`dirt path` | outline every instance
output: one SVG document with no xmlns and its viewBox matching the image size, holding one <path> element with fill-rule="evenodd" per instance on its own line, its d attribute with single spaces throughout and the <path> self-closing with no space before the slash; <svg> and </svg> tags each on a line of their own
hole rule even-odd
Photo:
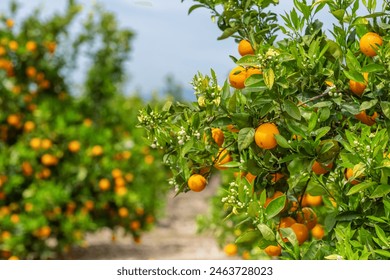
<svg viewBox="0 0 390 280">
<path fill-rule="evenodd" d="M 198 235 L 196 232 L 196 215 L 207 213 L 209 204 L 208 205 L 209 198 L 214 194 L 218 178 L 212 178 L 207 189 L 200 193 L 189 192 L 174 198 L 173 193 L 168 196 L 168 202 L 165 218 L 159 221 L 155 228 L 151 231 L 143 235 L 141 244 L 134 244 L 131 237 L 125 237 L 119 234 L 115 243 L 111 242 L 111 230 L 105 230 L 87 237 L 87 241 L 90 246 L 86 249 L 79 249 L 74 252 L 73 258 L 80 259 L 98 260 L 119 259 L 141 260 L 154 259 L 158 260 L 169 259 L 176 259 L 180 260 L 195 259 L 201 260 L 210 259 L 216 260 L 221 259 L 231 259 L 224 254 L 218 247 L 214 239 L 211 235 Z"/>
</svg>

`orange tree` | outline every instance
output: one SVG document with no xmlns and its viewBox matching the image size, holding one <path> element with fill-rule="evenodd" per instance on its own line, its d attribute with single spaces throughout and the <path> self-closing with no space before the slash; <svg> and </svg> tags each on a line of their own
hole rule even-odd
<svg viewBox="0 0 390 280">
<path fill-rule="evenodd" d="M 2 15 L 0 22 L 0 259 L 42 259 L 63 257 L 73 246 L 85 246 L 85 233 L 96 231 L 105 227 L 112 229 L 123 228 L 138 244 L 143 231 L 151 227 L 163 204 L 166 181 L 164 170 L 159 162 L 154 160 L 158 154 L 144 143 L 144 131 L 135 128 L 138 110 L 144 106 L 141 97 L 125 97 L 120 92 L 124 76 L 124 65 L 129 55 L 132 32 L 119 27 L 113 15 L 99 8 L 88 16 L 79 34 L 71 36 L 70 29 L 82 9 L 73 1 L 69 1 L 67 9 L 63 15 L 55 15 L 42 21 L 38 13 L 19 21 L 16 12 L 16 7 L 13 3 L 11 16 Z M 91 62 L 80 94 L 69 80 L 72 71 L 77 71 L 78 57 L 86 51 Z"/>
<path fill-rule="evenodd" d="M 213 228 L 221 245 L 234 242 L 245 258 L 318 259 L 390 259 L 389 138 L 389 39 L 388 32 L 390 20 L 388 2 L 384 0 L 383 7 L 376 7 L 376 1 L 339 0 L 335 1 L 293 1 L 293 10 L 277 15 L 273 7 L 279 4 L 277 0 L 256 0 L 210 1 L 196 0 L 189 13 L 200 7 L 209 9 L 222 34 L 218 39 L 235 38 L 238 46 L 231 57 L 234 64 L 227 80 L 219 85 L 214 71 L 209 75 L 198 73 L 192 83 L 198 102 L 183 104 L 167 103 L 162 111 L 147 107 L 139 115 L 140 124 L 148 131 L 153 146 L 165 148 L 164 162 L 171 167 L 173 176 L 170 181 L 178 193 L 190 191 L 189 180 L 195 173 L 203 177 L 199 182 L 207 182 L 210 176 L 217 171 L 222 173 L 222 185 L 213 201 L 212 215 L 200 219 L 201 228 Z M 321 12 L 334 19 L 331 26 L 325 26 L 318 16 Z"/>
</svg>

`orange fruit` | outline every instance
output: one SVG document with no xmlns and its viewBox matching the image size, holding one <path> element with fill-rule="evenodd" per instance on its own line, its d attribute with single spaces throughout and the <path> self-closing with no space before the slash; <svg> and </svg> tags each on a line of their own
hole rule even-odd
<svg viewBox="0 0 390 280">
<path fill-rule="evenodd" d="M 372 116 L 368 116 L 366 112 L 364 111 L 362 111 L 354 117 L 363 123 L 369 126 L 371 126 L 375 124 L 377 122 L 375 121 L 378 116 L 378 113 L 376 112 L 374 112 Z"/>
<path fill-rule="evenodd" d="M 272 257 L 276 257 L 281 255 L 281 249 L 280 245 L 274 246 L 276 245 L 271 245 L 267 246 L 264 250 L 264 251 L 268 256 Z"/>
<path fill-rule="evenodd" d="M 315 161 L 312 166 L 312 171 L 316 174 L 318 175 L 325 174 L 331 170 L 333 166 L 333 162 L 328 163 L 330 164 L 325 165 L 316 161 Z"/>
<path fill-rule="evenodd" d="M 149 165 L 153 164 L 154 160 L 154 156 L 150 155 L 146 155 L 144 159 L 145 163 Z"/>
<path fill-rule="evenodd" d="M 35 128 L 35 123 L 31 121 L 26 121 L 24 124 L 24 128 L 23 126 L 24 132 L 28 133 L 34 130 Z"/>
<path fill-rule="evenodd" d="M 51 148 L 52 146 L 52 141 L 49 139 L 44 139 L 42 140 L 41 141 L 41 148 L 45 149 L 46 150 Z"/>
<path fill-rule="evenodd" d="M 188 180 L 188 186 L 191 190 L 195 192 L 199 192 L 203 190 L 206 186 L 207 185 L 207 181 L 206 178 L 199 174 L 192 174 Z"/>
<path fill-rule="evenodd" d="M 111 171 L 112 177 L 116 179 L 117 178 L 123 177 L 122 176 L 122 171 L 120 169 L 116 168 Z"/>
<path fill-rule="evenodd" d="M 253 67 L 249 67 L 249 69 L 248 67 L 246 71 L 247 75 L 247 78 L 251 76 L 251 75 L 258 74 L 262 74 L 262 72 L 259 68 Z"/>
<path fill-rule="evenodd" d="M 212 128 L 212 137 L 219 147 L 221 147 L 224 141 L 224 135 L 223 131 L 219 128 Z"/>
<path fill-rule="evenodd" d="M 51 232 L 51 228 L 48 226 L 44 226 L 40 228 L 35 232 L 35 233 L 37 237 L 44 239 L 48 238 L 50 236 Z"/>
<path fill-rule="evenodd" d="M 224 170 L 228 168 L 226 167 L 221 166 L 227 163 L 232 161 L 232 159 L 228 150 L 224 149 L 225 148 L 220 148 L 216 160 L 213 156 L 213 162 L 215 162 L 214 167 L 220 170 Z"/>
<path fill-rule="evenodd" d="M 233 125 L 234 124 L 230 124 L 226 126 L 228 127 L 227 128 L 230 132 L 235 133 L 239 132 L 240 130 Z"/>
<path fill-rule="evenodd" d="M 356 95 L 360 97 L 361 97 L 364 91 L 365 90 L 368 83 L 368 74 L 369 73 L 365 72 L 363 74 L 365 82 L 363 83 L 352 80 L 349 81 L 349 87 L 352 92 Z"/>
<path fill-rule="evenodd" d="M 346 179 L 349 180 L 352 176 L 353 178 L 353 168 L 348 168 L 346 169 L 344 174 Z M 355 179 L 349 182 L 353 185 L 355 185 L 361 182 Z"/>
<path fill-rule="evenodd" d="M 236 66 L 238 67 L 233 68 L 229 74 L 229 81 L 231 86 L 237 89 L 242 89 L 246 86 L 245 85 L 244 83 L 247 77 L 246 69 L 245 68 L 241 66 Z"/>
<path fill-rule="evenodd" d="M 92 147 L 91 152 L 92 156 L 96 157 L 102 155 L 103 153 L 103 149 L 100 145 L 96 145 Z"/>
<path fill-rule="evenodd" d="M 275 173 L 271 174 L 272 179 L 270 180 L 274 183 L 275 183 L 277 182 L 284 177 L 284 174 L 280 173 Z"/>
<path fill-rule="evenodd" d="M 255 135 L 255 141 L 258 147 L 259 147 L 266 150 L 275 148 L 277 145 L 277 143 L 274 135 L 279 134 L 280 134 L 278 129 L 276 125 L 272 123 L 263 123 L 263 124 L 259 126 L 256 130 Z"/>
<path fill-rule="evenodd" d="M 300 223 L 305 224 L 310 231 L 317 223 L 317 216 L 313 209 L 308 207 L 304 207 L 303 209 L 302 207 L 302 212 L 298 212 L 297 217 L 297 222 Z"/>
<path fill-rule="evenodd" d="M 31 52 L 32 52 L 36 51 L 37 47 L 37 43 L 33 41 L 28 41 L 26 44 L 26 49 Z"/>
<path fill-rule="evenodd" d="M 309 237 L 309 231 L 306 225 L 305 225 L 301 223 L 296 223 L 292 225 L 290 227 L 294 232 L 298 241 L 299 245 L 300 245 L 306 241 Z"/>
<path fill-rule="evenodd" d="M 238 45 L 238 51 L 241 56 L 247 55 L 250 54 L 254 54 L 254 49 L 252 47 L 251 43 L 247 40 L 244 39 L 240 41 Z"/>
<path fill-rule="evenodd" d="M 383 43 L 383 41 L 380 35 L 376 33 L 373 32 L 369 32 L 367 33 L 361 37 L 359 44 L 360 44 L 360 51 L 367 56 L 372 57 L 377 55 L 377 50 L 379 45 L 380 47 Z"/>
<path fill-rule="evenodd" d="M 45 154 L 41 157 L 41 161 L 43 165 L 48 166 L 54 166 L 58 164 L 58 158 L 53 155 L 49 154 Z"/>
<path fill-rule="evenodd" d="M 8 28 L 12 28 L 14 25 L 14 21 L 11 19 L 7 19 L 6 21 L 6 25 Z"/>
<path fill-rule="evenodd" d="M 238 253 L 238 249 L 236 244 L 230 243 L 229 243 L 225 245 L 223 250 L 226 255 L 229 256 L 234 256 Z"/>
<path fill-rule="evenodd" d="M 122 218 L 124 218 L 128 216 L 129 214 L 129 213 L 128 209 L 124 207 L 120 207 L 118 210 L 118 215 Z"/>
<path fill-rule="evenodd" d="M 68 150 L 73 153 L 77 153 L 80 149 L 81 145 L 79 141 L 75 140 L 71 141 L 68 145 Z"/>
<path fill-rule="evenodd" d="M 57 46 L 56 42 L 46 42 L 45 45 L 49 52 L 49 53 L 53 54 L 55 51 Z"/>
<path fill-rule="evenodd" d="M 15 114 L 12 114 L 7 117 L 7 123 L 11 126 L 15 127 L 19 127 L 21 123 L 20 124 L 21 120 L 20 116 Z"/>
<path fill-rule="evenodd" d="M 133 220 L 135 221 L 131 221 L 130 226 L 130 228 L 134 231 L 136 231 L 140 229 L 141 227 L 141 223 L 137 220 Z"/>
<path fill-rule="evenodd" d="M 304 200 L 305 199 L 308 206 L 320 206 L 322 203 L 322 196 L 318 195 L 320 196 L 313 196 L 309 194 L 307 194 L 304 196 Z M 304 206 L 303 204 L 302 206 Z"/>
<path fill-rule="evenodd" d="M 25 71 L 27 77 L 32 78 L 34 78 L 36 76 L 37 72 L 36 68 L 32 66 L 28 66 Z"/>
<path fill-rule="evenodd" d="M 98 185 L 100 189 L 100 190 L 105 191 L 107 191 L 110 187 L 111 184 L 109 180 L 105 178 L 101 179 L 100 178 Z"/>
<path fill-rule="evenodd" d="M 245 177 L 250 184 L 252 184 L 256 178 L 258 176 L 253 175 L 252 173 L 248 172 L 245 176 Z"/>
<path fill-rule="evenodd" d="M 17 41 L 11 40 L 13 41 L 10 41 L 8 45 L 9 47 L 12 51 L 16 51 L 19 47 L 19 45 Z"/>
<path fill-rule="evenodd" d="M 291 225 L 292 225 L 297 222 L 296 221 L 295 219 L 289 216 L 285 217 L 284 217 L 280 219 L 280 224 L 279 222 L 278 228 L 284 228 L 291 227 Z"/>
<path fill-rule="evenodd" d="M 22 171 L 24 176 L 28 176 L 27 177 L 32 175 L 33 173 L 33 168 L 31 164 L 28 162 L 26 161 L 22 163 Z"/>
<path fill-rule="evenodd" d="M 323 238 L 325 234 L 325 232 L 322 226 L 323 225 L 318 224 L 317 223 L 313 229 L 311 229 L 311 234 L 313 237 L 314 238 L 319 240 Z"/>
</svg>

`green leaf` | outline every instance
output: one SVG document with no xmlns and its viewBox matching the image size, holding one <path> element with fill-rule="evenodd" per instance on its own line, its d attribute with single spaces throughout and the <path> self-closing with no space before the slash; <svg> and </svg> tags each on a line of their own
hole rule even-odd
<svg viewBox="0 0 390 280">
<path fill-rule="evenodd" d="M 251 145 L 254 140 L 255 130 L 255 129 L 251 127 L 249 128 L 244 128 L 239 131 L 238 138 L 238 149 L 241 151 L 247 148 Z"/>
<path fill-rule="evenodd" d="M 339 10 L 332 11 L 332 13 L 336 18 L 337 19 L 340 21 L 343 21 L 344 16 L 345 12 L 345 10 L 343 9 L 337 9 Z"/>
<path fill-rule="evenodd" d="M 292 148 L 290 144 L 288 142 L 282 135 L 278 134 L 274 134 L 275 139 L 278 145 L 283 148 L 290 149 Z"/>
<path fill-rule="evenodd" d="M 389 246 L 389 241 L 387 239 L 386 234 L 382 228 L 375 224 L 374 223 L 375 231 L 378 237 L 385 245 L 385 246 Z"/>
<path fill-rule="evenodd" d="M 189 142 L 188 140 L 182 148 L 181 147 L 180 155 L 183 159 L 185 156 L 188 152 L 193 146 L 194 143 L 193 140 L 189 140 Z"/>
<path fill-rule="evenodd" d="M 374 250 L 374 252 L 380 255 L 389 259 L 390 259 L 390 252 L 389 250 L 377 249 L 378 250 Z"/>
<path fill-rule="evenodd" d="M 349 222 L 362 217 L 362 214 L 356 212 L 350 211 L 345 211 L 347 212 L 343 212 L 337 215 L 335 218 L 336 221 L 340 221 Z"/>
<path fill-rule="evenodd" d="M 286 196 L 284 195 L 281 196 L 276 198 L 271 201 L 265 209 L 265 214 L 268 220 L 276 216 L 277 215 L 284 209 L 286 201 Z"/>
<path fill-rule="evenodd" d="M 293 102 L 289 100 L 284 100 L 284 108 L 286 111 L 288 115 L 297 120 L 301 120 L 301 114 L 299 109 L 297 105 Z"/>
<path fill-rule="evenodd" d="M 363 182 L 353 186 L 347 193 L 346 195 L 352 195 L 356 193 L 360 192 L 366 189 L 377 185 L 377 183 L 375 182 Z"/>
<path fill-rule="evenodd" d="M 263 74 L 264 81 L 268 89 L 272 89 L 275 79 L 274 71 L 270 68 L 268 69 L 266 69 Z"/>
<path fill-rule="evenodd" d="M 228 28 L 224 30 L 222 34 L 222 35 L 217 38 L 218 40 L 222 40 L 227 38 L 231 36 L 235 33 L 236 33 L 237 29 L 238 28 Z"/>
<path fill-rule="evenodd" d="M 245 243 L 253 243 L 259 236 L 259 232 L 254 230 L 249 230 L 245 232 L 238 237 L 235 242 L 236 244 Z"/>
<path fill-rule="evenodd" d="M 380 103 L 382 111 L 387 118 L 390 119 L 390 102 L 386 101 L 384 101 L 380 102 Z"/>
<path fill-rule="evenodd" d="M 254 55 L 246 55 L 242 57 L 235 63 L 242 66 L 258 66 L 260 63 L 258 57 Z"/>
<path fill-rule="evenodd" d="M 378 198 L 383 197 L 389 193 L 390 193 L 390 185 L 380 185 L 371 193 L 370 198 Z"/>
<path fill-rule="evenodd" d="M 346 60 L 347 66 L 349 70 L 353 70 L 357 72 L 361 72 L 361 68 L 360 64 L 358 60 L 352 52 L 351 50 L 348 50 L 346 57 Z"/>
<path fill-rule="evenodd" d="M 275 235 L 273 231 L 265 224 L 260 224 L 257 226 L 263 236 L 263 238 L 269 241 L 274 241 L 275 239 Z"/>
<path fill-rule="evenodd" d="M 362 111 L 367 110 L 375 106 L 378 102 L 378 100 L 376 99 L 375 99 L 368 101 L 364 101 L 360 106 L 359 110 Z"/>
<path fill-rule="evenodd" d="M 202 7 L 204 7 L 204 5 L 200 4 L 196 4 L 198 5 L 194 5 L 190 7 L 188 11 L 188 15 L 189 15 L 196 9 Z"/>
<path fill-rule="evenodd" d="M 344 69 L 344 73 L 347 78 L 354 81 L 362 83 L 365 83 L 365 81 L 364 77 L 362 73 L 354 70 L 346 71 Z"/>
<path fill-rule="evenodd" d="M 364 66 L 361 71 L 364 72 L 372 73 L 375 72 L 383 72 L 385 71 L 385 67 L 383 65 L 375 64 L 369 64 L 365 66 Z"/>
</svg>

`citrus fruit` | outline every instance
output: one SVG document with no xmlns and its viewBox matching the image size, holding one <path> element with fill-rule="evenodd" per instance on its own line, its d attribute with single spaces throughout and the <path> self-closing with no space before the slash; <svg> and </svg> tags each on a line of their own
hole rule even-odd
<svg viewBox="0 0 390 280">
<path fill-rule="evenodd" d="M 315 161 L 312 166 L 312 171 L 316 174 L 318 175 L 325 174 L 331 170 L 333 166 L 333 162 L 330 162 L 330 163 L 326 165 L 318 162 L 319 161 Z"/>
<path fill-rule="evenodd" d="M 322 196 L 318 195 L 320 196 L 313 196 L 309 194 L 307 194 L 304 196 L 304 200 L 305 199 L 308 206 L 320 206 L 322 203 Z M 303 204 L 302 206 L 304 206 Z"/>
<path fill-rule="evenodd" d="M 237 89 L 242 89 L 246 86 L 245 85 L 244 83 L 247 77 L 246 69 L 245 68 L 241 66 L 236 66 L 238 67 L 233 68 L 229 74 L 229 81 L 231 86 Z"/>
<path fill-rule="evenodd" d="M 306 225 L 305 225 L 301 223 L 296 223 L 292 225 L 290 227 L 294 232 L 298 241 L 299 245 L 300 245 L 306 241 L 308 239 L 309 235 L 309 231 Z"/>
<path fill-rule="evenodd" d="M 207 184 L 207 180 L 202 175 L 198 174 L 192 174 L 188 180 L 188 186 L 191 190 L 195 192 L 199 192 L 203 190 L 206 186 Z"/>
<path fill-rule="evenodd" d="M 383 43 L 383 41 L 380 35 L 374 32 L 369 32 L 364 35 L 361 38 L 359 43 L 360 47 L 360 51 L 367 56 L 372 57 L 377 55 L 377 50 L 379 45 L 380 47 Z"/>
<path fill-rule="evenodd" d="M 323 238 L 325 234 L 325 232 L 322 226 L 323 225 L 317 224 L 316 224 L 312 230 L 311 228 L 311 233 L 312 237 L 319 240 Z"/>
<path fill-rule="evenodd" d="M 296 223 L 296 220 L 293 218 L 289 216 L 285 217 L 284 217 L 280 219 L 280 224 L 279 222 L 278 228 L 285 228 L 289 227 L 295 223 Z"/>
<path fill-rule="evenodd" d="M 267 246 L 264 250 L 264 251 L 268 256 L 272 257 L 276 257 L 281 255 L 281 248 L 278 244 L 277 246 L 273 245 L 271 245 Z"/>
<path fill-rule="evenodd" d="M 353 178 L 353 168 L 348 168 L 346 169 L 344 174 L 346 179 L 349 181 L 352 176 Z M 355 185 L 361 182 L 355 179 L 349 182 L 353 185 Z"/>
<path fill-rule="evenodd" d="M 74 140 L 70 142 L 69 142 L 68 146 L 68 150 L 72 153 L 77 153 L 80 149 L 81 145 L 79 141 L 75 140 Z"/>
<path fill-rule="evenodd" d="M 110 184 L 111 185 L 109 180 L 105 178 L 102 179 L 101 178 L 98 184 L 98 185 L 100 189 L 100 190 L 105 191 L 106 191 L 110 188 Z"/>
<path fill-rule="evenodd" d="M 377 122 L 375 121 L 378 116 L 378 113 L 376 112 L 374 112 L 372 116 L 367 115 L 366 111 L 362 111 L 354 117 L 363 123 L 369 126 L 371 126 L 375 124 Z"/>
<path fill-rule="evenodd" d="M 220 170 L 224 170 L 228 168 L 226 167 L 221 166 L 223 165 L 231 161 L 232 161 L 232 159 L 228 151 L 229 150 L 223 149 L 225 148 L 220 148 L 216 159 L 214 158 L 213 157 L 213 162 L 215 162 L 214 167 Z"/>
<path fill-rule="evenodd" d="M 225 245 L 223 250 L 226 255 L 229 256 L 235 256 L 237 254 L 238 250 L 237 245 L 232 243 L 230 243 Z"/>
<path fill-rule="evenodd" d="M 297 222 L 300 223 L 305 224 L 310 231 L 317 223 L 317 216 L 313 209 L 308 207 L 304 207 L 301 212 L 298 212 L 297 217 Z"/>
<path fill-rule="evenodd" d="M 349 81 L 349 87 L 352 92 L 356 95 L 360 97 L 361 97 L 363 93 L 367 86 L 368 80 L 368 73 L 366 72 L 364 72 L 363 75 L 365 82 L 363 83 L 352 80 Z"/>
<path fill-rule="evenodd" d="M 255 135 L 255 141 L 258 147 L 262 148 L 267 150 L 275 148 L 277 145 L 277 143 L 274 135 L 279 134 L 280 134 L 278 129 L 276 125 L 272 123 L 264 123 L 259 126 L 256 130 Z"/>
<path fill-rule="evenodd" d="M 53 155 L 49 154 L 45 154 L 41 157 L 41 161 L 43 165 L 48 166 L 54 166 L 58 164 L 58 158 Z"/>
<path fill-rule="evenodd" d="M 224 141 L 224 135 L 223 131 L 219 128 L 212 128 L 212 137 L 219 147 L 221 147 Z"/>
<path fill-rule="evenodd" d="M 254 54 L 254 49 L 252 47 L 251 43 L 247 40 L 244 39 L 240 41 L 238 45 L 238 51 L 241 56 L 244 56 L 250 54 Z"/>
</svg>

